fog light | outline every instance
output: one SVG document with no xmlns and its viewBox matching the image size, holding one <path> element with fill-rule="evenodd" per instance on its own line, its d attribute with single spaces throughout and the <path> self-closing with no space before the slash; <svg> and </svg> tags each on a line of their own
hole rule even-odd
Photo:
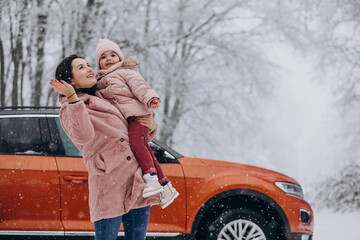
<svg viewBox="0 0 360 240">
<path fill-rule="evenodd" d="M 311 213 L 307 210 L 302 208 L 300 210 L 301 222 L 302 224 L 307 225 L 309 224 L 311 219 L 310 214 Z"/>
<path fill-rule="evenodd" d="M 301 238 L 301 240 L 309 240 L 309 238 L 310 236 L 306 234 L 303 234 Z"/>
</svg>

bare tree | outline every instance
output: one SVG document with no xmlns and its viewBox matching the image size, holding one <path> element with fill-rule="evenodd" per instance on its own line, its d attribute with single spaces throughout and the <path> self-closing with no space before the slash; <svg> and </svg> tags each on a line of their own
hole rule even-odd
<svg viewBox="0 0 360 240">
<path fill-rule="evenodd" d="M 3 45 L 1 37 L 0 38 L 0 106 L 5 106 L 5 87 L 4 70 L 5 66 L 4 51 Z"/>
<path fill-rule="evenodd" d="M 25 34 L 23 41 L 24 47 L 23 61 L 22 68 L 20 84 L 21 105 L 30 105 L 25 103 L 29 101 L 27 100 L 25 95 L 32 92 L 24 86 L 29 84 L 29 80 L 35 79 L 34 78 L 34 70 L 32 66 L 33 66 L 33 58 L 34 52 L 36 55 L 36 49 L 34 49 L 34 42 L 35 34 L 32 33 L 36 32 L 36 25 L 29 21 L 29 18 L 30 20 L 32 16 L 30 13 L 28 16 L 28 20 L 29 24 L 28 27 L 31 31 L 26 31 Z M 32 3 L 30 9 L 35 7 L 33 2 L 29 2 Z"/>
<path fill-rule="evenodd" d="M 4 73 L 5 67 L 4 49 L 2 39 L 0 34 L 0 106 L 5 106 L 5 81 L 4 77 L 5 77 Z M 1 11 L 0 13 L 0 22 L 1 20 Z"/>
<path fill-rule="evenodd" d="M 261 44 L 268 41 L 284 40 L 284 36 L 300 46 L 304 41 L 305 37 L 298 39 L 294 36 L 300 32 L 299 24 L 294 16 L 288 24 L 283 19 L 294 13 L 296 9 L 291 9 L 291 4 L 283 4 L 264 1 L 238 1 L 228 0 L 221 2 L 206 0 L 202 1 L 182 0 L 166 2 L 154 0 L 146 1 L 128 1 L 124 4 L 114 4 L 113 8 L 108 10 L 107 16 L 117 16 L 105 18 L 109 26 L 104 28 L 104 36 L 108 35 L 120 45 L 122 49 L 132 54 L 140 55 L 141 61 L 141 72 L 158 92 L 162 98 L 162 104 L 161 109 L 157 110 L 157 118 L 160 124 L 159 139 L 171 145 L 176 141 L 180 141 L 187 130 L 202 136 L 207 135 L 199 128 L 220 134 L 223 129 L 231 133 L 232 128 L 214 129 L 207 117 L 201 116 L 200 112 L 213 116 L 212 120 L 217 120 L 212 124 L 221 124 L 225 117 L 230 115 L 238 121 L 237 135 L 249 135 L 249 139 L 256 135 L 250 131 L 259 123 L 255 106 L 260 103 L 257 100 L 269 95 L 273 80 L 269 70 L 274 67 L 261 50 Z M 119 11 L 123 14 L 119 17 L 116 15 Z M 284 13 L 288 14 L 282 17 Z"/>
<path fill-rule="evenodd" d="M 35 44 L 35 48 L 37 49 L 36 56 L 36 64 L 34 80 L 34 84 L 31 102 L 33 105 L 38 106 L 40 105 L 40 101 L 42 94 L 42 86 L 44 66 L 44 59 L 45 55 L 44 52 L 46 32 L 47 32 L 48 15 L 47 8 L 49 10 L 50 2 L 43 0 L 37 0 L 37 11 L 38 9 L 37 18 L 37 26 L 36 24 L 37 32 L 37 36 Z"/>
<path fill-rule="evenodd" d="M 336 106 L 338 107 L 344 127 L 342 134 L 350 143 L 346 152 L 346 158 L 350 159 L 350 162 L 358 161 L 360 154 L 359 148 L 360 142 L 360 125 L 358 124 L 360 120 L 360 81 L 359 77 L 360 73 L 360 28 L 360 15 L 359 17 L 360 2 L 351 0 L 339 1 L 334 0 L 326 1 L 319 1 L 311 2 L 311 10 L 313 15 L 318 17 L 314 19 L 319 27 L 314 29 L 314 49 L 317 54 L 318 58 L 317 70 L 319 70 L 318 78 L 328 82 L 332 84 L 336 100 Z"/>
<path fill-rule="evenodd" d="M 17 84 L 21 97 L 22 104 L 30 102 L 37 105 L 43 103 L 50 105 L 58 104 L 56 94 L 48 85 L 42 84 L 54 73 L 57 62 L 71 53 L 79 53 L 93 65 L 96 45 L 99 38 L 107 37 L 119 44 L 124 54 L 137 55 L 140 59 L 140 69 L 145 78 L 156 90 L 162 98 L 161 108 L 157 111 L 157 120 L 160 125 L 159 138 L 170 145 L 176 142 L 199 142 L 204 143 L 203 149 L 213 146 L 217 135 L 232 136 L 226 138 L 218 148 L 235 142 L 242 146 L 244 152 L 249 148 L 251 141 L 255 145 L 260 113 L 257 108 L 263 98 L 270 96 L 273 79 L 270 73 L 274 67 L 261 49 L 263 42 L 291 39 L 300 47 L 305 36 L 299 39 L 295 37 L 299 30 L 297 19 L 303 17 L 292 18 L 298 5 L 279 1 L 226 0 L 222 1 L 204 0 L 179 0 L 171 1 L 149 0 L 128 0 L 116 1 L 94 0 L 73 1 L 69 0 L 59 1 L 33 0 L 28 2 L 33 8 L 30 14 L 35 21 L 28 24 L 22 38 L 22 63 L 18 64 L 18 75 L 14 76 L 15 63 L 5 63 L 5 83 Z M 7 6 L 13 9 L 12 23 L 17 27 L 20 14 L 19 5 L 9 0 Z M 236 119 L 236 124 L 230 124 L 223 128 L 216 127 L 221 125 L 231 119 Z M 12 45 L 5 38 L 1 37 L 5 51 Z M 7 26 L 6 34 L 10 35 L 10 27 L 2 22 L 2 26 Z M 22 86 L 28 86 L 31 81 L 31 89 Z M 45 65 L 44 59 L 49 60 Z"/>
<path fill-rule="evenodd" d="M 79 31 L 75 42 L 75 46 L 76 52 L 82 56 L 86 56 L 86 53 L 85 55 L 87 49 L 84 44 L 89 44 L 92 40 L 94 37 L 94 31 L 95 19 L 103 17 L 99 12 L 101 11 L 101 8 L 104 3 L 104 0 L 87 0 L 87 2 L 86 6 L 84 10 L 81 14 L 80 25 Z"/>
<path fill-rule="evenodd" d="M 200 108 L 218 103 L 207 96 L 199 94 L 210 85 L 213 91 L 211 95 L 219 101 L 224 101 L 225 96 L 220 96 L 225 92 L 221 93 L 215 90 L 225 84 L 221 80 L 221 75 L 214 72 L 225 70 L 225 68 L 220 70 L 221 64 L 234 55 L 234 60 L 243 49 L 235 50 L 239 46 L 237 42 L 229 39 L 241 39 L 245 36 L 233 32 L 227 25 L 235 22 L 228 21 L 232 14 L 246 5 L 247 1 L 228 1 L 223 6 L 212 1 L 204 1 L 200 3 L 195 1 L 180 1 L 168 3 L 167 7 L 154 4 L 159 9 L 153 9 L 152 24 L 149 24 L 149 20 L 145 21 L 145 29 L 153 28 L 154 32 L 145 31 L 146 35 L 145 45 L 138 47 L 138 49 L 144 49 L 140 54 L 145 53 L 143 68 L 153 80 L 154 86 L 159 90 L 162 97 L 160 139 L 170 145 L 175 141 L 174 134 L 179 126 L 180 122 L 187 119 L 186 115 L 188 112 L 190 118 L 195 119 Z M 235 61 L 230 62 L 230 65 L 236 66 L 240 69 L 244 69 Z M 253 77 L 247 75 L 242 78 L 259 79 L 260 75 Z M 232 89 L 237 89 L 243 81 L 239 81 Z M 268 85 L 265 81 L 258 85 L 264 88 Z M 266 72 L 266 65 L 263 65 L 263 71 Z M 159 69 L 150 71 L 149 67 Z M 213 70 L 205 72 L 208 67 Z M 145 9 L 148 15 L 149 7 Z M 212 64 L 216 64 L 216 70 Z M 175 12 L 177 17 L 173 18 Z M 162 19 L 157 21 L 156 17 Z M 202 9 L 201 13 L 197 9 Z M 216 61 L 211 60 L 216 57 Z"/>
<path fill-rule="evenodd" d="M 5 66 L 4 49 L 3 45 L 2 34 L 0 36 L 0 106 L 5 106 Z M 0 21 L 1 23 L 3 18 L 3 14 L 2 10 L 4 9 L 3 6 L 3 2 L 1 2 L 0 5 Z"/>
<path fill-rule="evenodd" d="M 14 10 L 14 17 L 10 12 L 10 39 L 11 37 L 10 46 L 10 50 L 12 59 L 13 69 L 12 91 L 11 96 L 11 103 L 13 106 L 17 106 L 19 97 L 18 90 L 18 85 L 22 60 L 23 50 L 23 46 L 22 39 L 23 39 L 26 20 L 27 8 L 27 1 L 19 3 L 19 8 L 12 9 Z"/>
<path fill-rule="evenodd" d="M 165 31 L 165 38 L 158 38 L 150 37 L 148 31 L 145 31 L 147 38 L 153 38 L 152 42 L 148 42 L 144 47 L 146 54 L 144 60 L 147 61 L 149 52 L 153 55 L 155 51 L 159 51 L 159 58 L 165 60 L 158 66 L 163 73 L 163 82 L 154 80 L 154 84 L 158 84 L 162 87 L 161 91 L 163 101 L 161 130 L 159 136 L 161 140 L 171 145 L 173 142 L 173 135 L 180 121 L 184 116 L 186 112 L 189 112 L 193 108 L 188 105 L 189 96 L 194 93 L 191 90 L 194 79 L 188 73 L 195 69 L 195 65 L 201 66 L 201 64 L 206 64 L 206 58 L 201 59 L 199 56 L 214 54 L 208 51 L 207 47 L 204 41 L 216 27 L 219 23 L 223 22 L 228 13 L 241 5 L 241 2 L 233 2 L 216 13 L 211 11 L 212 5 L 210 0 L 202 4 L 205 6 L 203 10 L 205 14 L 191 18 L 191 14 L 195 14 L 192 10 L 197 3 L 190 1 L 177 1 L 177 5 L 171 4 L 170 8 L 176 11 L 178 17 L 170 23 L 172 27 L 170 28 L 164 24 L 159 27 L 159 31 Z M 149 21 L 146 21 L 145 29 L 149 29 Z M 170 20 L 162 15 L 165 21 Z"/>
</svg>

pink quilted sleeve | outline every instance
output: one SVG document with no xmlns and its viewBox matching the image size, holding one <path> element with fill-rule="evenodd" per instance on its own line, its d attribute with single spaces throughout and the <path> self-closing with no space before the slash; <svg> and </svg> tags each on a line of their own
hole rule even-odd
<svg viewBox="0 0 360 240">
<path fill-rule="evenodd" d="M 150 101 L 155 98 L 160 99 L 159 95 L 155 92 L 155 91 L 144 79 L 139 72 L 133 69 L 125 69 L 121 74 L 130 88 L 134 95 L 143 103 L 150 107 Z"/>
</svg>

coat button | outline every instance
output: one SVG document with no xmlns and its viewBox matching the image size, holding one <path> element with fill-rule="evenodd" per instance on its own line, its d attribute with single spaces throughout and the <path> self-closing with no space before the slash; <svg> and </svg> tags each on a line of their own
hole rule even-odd
<svg viewBox="0 0 360 240">
<path fill-rule="evenodd" d="M 120 142 L 124 142 L 124 139 L 122 138 L 120 138 Z"/>
<path fill-rule="evenodd" d="M 130 161 L 131 160 L 131 156 L 127 156 L 127 160 Z"/>
</svg>

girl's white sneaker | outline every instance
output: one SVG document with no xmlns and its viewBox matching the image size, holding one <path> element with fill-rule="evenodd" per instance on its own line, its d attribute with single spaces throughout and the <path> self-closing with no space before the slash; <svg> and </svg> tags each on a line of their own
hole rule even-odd
<svg viewBox="0 0 360 240">
<path fill-rule="evenodd" d="M 169 182 L 163 187 L 164 189 L 164 191 L 160 193 L 161 200 L 160 201 L 160 205 L 162 209 L 166 208 L 168 206 L 173 202 L 175 198 L 179 196 L 179 194 L 176 190 L 172 185 L 171 182 Z"/>
<path fill-rule="evenodd" d="M 157 175 L 153 175 L 152 177 L 149 173 L 143 176 L 143 178 L 146 184 L 146 187 L 143 192 L 143 197 L 146 198 L 164 191 L 164 187 L 163 187 L 159 184 Z"/>
</svg>

